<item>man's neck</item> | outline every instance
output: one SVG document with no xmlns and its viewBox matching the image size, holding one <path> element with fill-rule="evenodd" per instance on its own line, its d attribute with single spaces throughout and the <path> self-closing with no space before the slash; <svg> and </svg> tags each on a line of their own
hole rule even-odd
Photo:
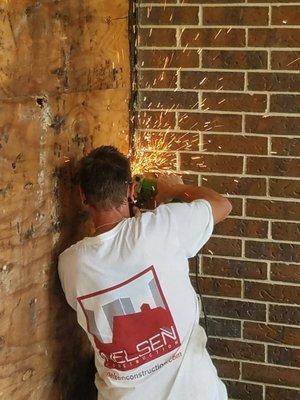
<svg viewBox="0 0 300 400">
<path fill-rule="evenodd" d="M 124 205 L 117 209 L 105 210 L 101 210 L 91 209 L 91 216 L 93 221 L 96 234 L 100 234 L 108 231 L 115 227 L 120 221 L 126 218 L 130 217 L 128 205 Z"/>
</svg>

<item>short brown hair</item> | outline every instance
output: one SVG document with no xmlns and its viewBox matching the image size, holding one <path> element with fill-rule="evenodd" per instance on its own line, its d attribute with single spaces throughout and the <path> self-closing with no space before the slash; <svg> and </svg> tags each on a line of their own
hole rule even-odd
<svg viewBox="0 0 300 400">
<path fill-rule="evenodd" d="M 123 204 L 126 197 L 128 186 L 132 181 L 129 159 L 116 148 L 112 146 L 102 146 L 95 149 L 81 160 L 78 172 L 78 180 L 86 199 L 87 204 L 91 205 L 97 208 L 106 210 L 119 207 Z"/>
</svg>

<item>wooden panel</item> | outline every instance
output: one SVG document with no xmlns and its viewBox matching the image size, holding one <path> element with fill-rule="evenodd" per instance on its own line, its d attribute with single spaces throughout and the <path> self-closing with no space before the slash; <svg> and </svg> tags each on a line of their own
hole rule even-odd
<svg viewBox="0 0 300 400">
<path fill-rule="evenodd" d="M 130 86 L 128 35 L 128 0 L 65 0 L 58 1 L 8 0 L 0 4 L 0 202 L 0 373 L 0 399 L 83 399 L 94 398 L 87 393 L 93 378 L 91 347 L 85 334 L 77 324 L 75 313 L 66 305 L 57 276 L 57 254 L 88 231 L 89 222 L 79 206 L 76 188 L 72 179 L 76 162 L 93 147 L 103 144 L 114 144 L 126 153 L 128 149 L 128 102 Z"/>
</svg>

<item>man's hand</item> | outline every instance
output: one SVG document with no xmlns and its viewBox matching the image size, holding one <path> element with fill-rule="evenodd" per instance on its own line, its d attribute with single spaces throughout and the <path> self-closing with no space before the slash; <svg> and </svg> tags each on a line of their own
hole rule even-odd
<svg viewBox="0 0 300 400">
<path fill-rule="evenodd" d="M 177 175 L 173 174 L 163 174 L 165 175 L 160 175 L 157 179 L 157 189 L 158 193 L 156 197 L 157 206 L 158 205 L 171 201 L 174 196 L 174 186 L 183 185 L 183 182 L 181 177 Z"/>
</svg>

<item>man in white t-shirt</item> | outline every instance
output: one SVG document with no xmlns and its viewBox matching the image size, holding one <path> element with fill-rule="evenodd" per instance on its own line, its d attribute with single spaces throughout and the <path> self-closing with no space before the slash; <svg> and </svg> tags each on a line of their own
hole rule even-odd
<svg viewBox="0 0 300 400">
<path fill-rule="evenodd" d="M 194 257 L 212 234 L 213 225 L 226 218 L 232 209 L 228 200 L 210 189 L 174 183 L 174 178 L 158 179 L 158 202 L 162 204 L 154 210 L 130 217 L 130 205 L 134 200 L 135 189 L 131 179 L 129 160 L 116 149 L 110 146 L 101 146 L 82 160 L 78 174 L 82 201 L 88 208 L 95 227 L 94 236 L 86 237 L 66 250 L 59 256 L 59 273 L 62 286 L 69 304 L 76 312 L 78 321 L 87 334 L 95 351 L 96 375 L 95 383 L 98 389 L 98 400 L 124 400 L 227 400 L 226 386 L 220 380 L 205 347 L 207 339 L 205 332 L 199 324 L 199 301 L 189 279 L 188 257 Z M 174 197 L 183 199 L 184 203 L 165 204 Z"/>
</svg>

